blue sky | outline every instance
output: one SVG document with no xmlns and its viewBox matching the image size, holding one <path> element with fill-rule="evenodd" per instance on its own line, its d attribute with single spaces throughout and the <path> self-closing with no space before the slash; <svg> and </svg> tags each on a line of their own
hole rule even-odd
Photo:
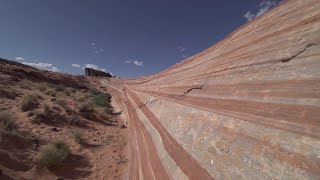
<svg viewBox="0 0 320 180">
<path fill-rule="evenodd" d="M 202 51 L 221 40 L 240 26 L 260 15 L 278 3 L 280 0 L 197 0 L 163 0 L 159 1 L 141 0 L 60 0 L 2 0 L 0 4 L 0 57 L 17 61 L 44 69 L 69 73 L 83 74 L 82 68 L 86 66 L 111 72 L 116 76 L 127 77 L 134 77 L 153 74 L 159 72 L 192 55 Z"/>
</svg>

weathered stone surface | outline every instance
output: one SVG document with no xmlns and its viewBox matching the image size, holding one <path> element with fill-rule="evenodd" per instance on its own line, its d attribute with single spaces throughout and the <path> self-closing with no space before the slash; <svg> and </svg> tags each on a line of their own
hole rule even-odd
<svg viewBox="0 0 320 180">
<path fill-rule="evenodd" d="M 246 24 L 231 34 L 227 38 L 208 49 L 185 60 L 157 74 L 135 79 L 119 79 L 101 80 L 101 84 L 105 86 L 107 91 L 112 94 L 118 105 L 123 111 L 122 116 L 128 123 L 130 141 L 129 146 L 129 155 L 130 159 L 126 178 L 131 179 L 266 179 L 320 179 L 320 4 L 319 0 L 292 0 L 283 3 L 264 15 Z"/>
</svg>

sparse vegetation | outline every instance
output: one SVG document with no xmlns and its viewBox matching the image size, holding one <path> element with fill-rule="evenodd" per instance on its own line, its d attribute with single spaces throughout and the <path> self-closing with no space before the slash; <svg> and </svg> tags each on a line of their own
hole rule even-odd
<svg viewBox="0 0 320 180">
<path fill-rule="evenodd" d="M 76 129 L 73 133 L 72 131 L 72 136 L 74 139 L 76 143 L 81 144 L 83 141 L 83 133 L 80 129 Z"/>
<path fill-rule="evenodd" d="M 65 159 L 69 156 L 70 152 L 68 145 L 62 141 L 57 141 L 47 146 L 42 153 L 40 158 L 39 163 L 40 167 L 45 167 L 49 168 L 54 167 L 61 164 Z"/>
<path fill-rule="evenodd" d="M 28 95 L 24 97 L 21 104 L 21 109 L 24 111 L 32 110 L 38 107 L 39 103 L 37 99 L 37 96 L 35 95 Z"/>
<path fill-rule="evenodd" d="M 17 131 L 18 127 L 16 123 L 14 121 L 11 115 L 6 112 L 0 112 L 0 130 L 3 132 L 11 134 L 15 134 Z"/>
<path fill-rule="evenodd" d="M 83 115 L 82 116 L 88 119 L 92 118 L 93 116 L 94 109 L 92 104 L 88 103 L 83 103 L 85 104 L 81 104 L 79 108 L 79 112 Z"/>
<path fill-rule="evenodd" d="M 68 87 L 63 91 L 67 96 L 72 96 L 70 95 L 76 92 L 76 90 L 74 88 Z"/>
</svg>

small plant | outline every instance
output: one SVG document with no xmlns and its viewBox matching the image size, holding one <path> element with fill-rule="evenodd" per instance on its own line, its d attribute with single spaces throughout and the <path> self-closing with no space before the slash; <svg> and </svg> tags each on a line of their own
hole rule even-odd
<svg viewBox="0 0 320 180">
<path fill-rule="evenodd" d="M 92 118 L 94 110 L 93 106 L 92 105 L 88 103 L 83 103 L 85 104 L 81 104 L 79 108 L 79 112 L 83 115 L 82 116 L 89 119 Z"/>
<path fill-rule="evenodd" d="M 25 89 L 29 89 L 30 90 L 33 85 L 33 82 L 29 80 L 25 79 L 23 80 L 19 82 L 18 81 L 18 86 L 21 88 Z"/>
<path fill-rule="evenodd" d="M 76 143 L 81 144 L 83 142 L 83 138 L 81 137 L 83 137 L 83 133 L 80 129 L 76 129 L 72 134 L 72 136 L 74 139 Z"/>
<path fill-rule="evenodd" d="M 17 131 L 18 127 L 17 125 L 12 118 L 7 112 L 0 112 L 0 130 L 7 133 L 11 134 L 15 134 Z"/>
<path fill-rule="evenodd" d="M 24 97 L 22 101 L 21 108 L 24 111 L 32 110 L 38 107 L 39 103 L 37 99 L 37 96 L 35 95 L 28 95 Z"/>
<path fill-rule="evenodd" d="M 39 163 L 40 167 L 45 167 L 49 168 L 54 167 L 61 164 L 65 159 L 69 156 L 70 152 L 68 145 L 62 141 L 57 141 L 47 146 L 42 153 L 40 158 Z"/>
</svg>

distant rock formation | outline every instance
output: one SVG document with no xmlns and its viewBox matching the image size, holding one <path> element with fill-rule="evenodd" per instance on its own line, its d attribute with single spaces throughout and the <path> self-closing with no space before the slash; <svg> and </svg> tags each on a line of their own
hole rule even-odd
<svg viewBox="0 0 320 180">
<path fill-rule="evenodd" d="M 85 74 L 86 76 L 90 76 L 105 77 L 112 77 L 112 75 L 110 73 L 102 71 L 96 70 L 92 68 L 85 68 Z"/>
</svg>

